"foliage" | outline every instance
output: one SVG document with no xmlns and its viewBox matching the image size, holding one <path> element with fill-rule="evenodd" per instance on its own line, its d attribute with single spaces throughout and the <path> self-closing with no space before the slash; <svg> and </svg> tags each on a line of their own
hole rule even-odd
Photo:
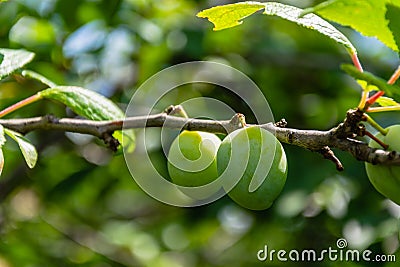
<svg viewBox="0 0 400 267">
<path fill-rule="evenodd" d="M 29 63 L 34 57 L 34 53 L 21 50 L 4 49 L 0 49 L 0 54 L 2 55 L 1 59 L 2 59 L 0 67 L 0 80 L 5 77 L 9 75 L 15 71 L 21 68 L 25 65 Z"/>
<path fill-rule="evenodd" d="M 356 50 L 349 40 L 333 26 L 319 17 L 313 14 L 309 14 L 301 16 L 303 10 L 292 6 L 273 2 L 264 3 L 250 2 L 244 2 L 222 6 L 218 6 L 198 13 L 197 16 L 202 17 L 208 17 L 210 21 L 214 23 L 214 30 L 219 30 L 235 26 L 240 25 L 238 21 L 252 14 L 261 9 L 264 9 L 264 14 L 269 15 L 275 15 L 296 23 L 300 25 L 319 32 L 331 38 L 337 42 L 343 44 L 346 48 L 350 50 L 350 53 L 356 53 Z"/>
<path fill-rule="evenodd" d="M 206 206 L 189 209 L 169 207 L 147 196 L 132 180 L 122 157 L 115 155 L 88 136 L 57 132 L 30 133 L 27 137 L 37 148 L 39 158 L 34 169 L 27 169 L 17 151 L 20 145 L 30 167 L 35 160 L 32 148 L 14 134 L 17 145 L 10 142 L 2 146 L 5 163 L 0 182 L 1 218 L 0 265 L 9 266 L 260 266 L 286 264 L 281 262 L 259 262 L 255 254 L 267 244 L 270 249 L 290 249 L 313 248 L 320 250 L 334 247 L 338 238 L 345 237 L 352 248 L 370 249 L 377 254 L 396 254 L 399 258 L 398 227 L 399 208 L 373 189 L 367 178 L 363 164 L 339 152 L 347 169 L 340 174 L 318 155 L 284 144 L 289 163 L 287 182 L 281 195 L 270 209 L 260 212 L 246 211 L 225 198 Z M 39 1 L 19 0 L 0 3 L 0 47 L 8 47 L 0 51 L 0 85 L 1 109 L 55 85 L 72 85 L 90 90 L 108 98 L 123 108 L 138 87 L 150 76 L 168 66 L 193 60 L 212 60 L 225 63 L 246 73 L 258 84 L 267 97 L 276 118 L 285 118 L 291 127 L 319 129 L 327 129 L 342 121 L 347 109 L 357 106 L 361 90 L 355 82 L 339 69 L 339 65 L 348 60 L 331 40 L 288 21 L 271 17 L 249 16 L 241 27 L 214 33 L 194 14 L 210 6 L 206 1 L 77 0 Z M 383 85 L 385 79 L 376 77 L 389 77 L 398 64 L 398 46 L 399 34 L 396 17 L 398 6 L 397 1 L 348 1 L 328 1 L 316 7 L 315 12 L 322 17 L 351 27 L 366 35 L 375 36 L 390 49 L 371 39 L 367 39 L 344 28 L 339 29 L 348 36 L 334 34 L 348 47 L 356 47 L 363 63 L 371 73 L 351 70 L 350 76 L 374 85 L 374 89 L 392 92 L 395 101 L 397 86 Z M 246 115 L 249 123 L 253 120 L 247 106 L 233 95 L 222 93 L 221 88 L 205 86 L 180 88 L 160 101 L 164 106 L 199 96 L 214 97 L 223 101 Z M 15 111 L 11 116 L 20 117 L 54 114 L 61 117 L 72 116 L 71 111 L 50 101 L 42 101 Z M 167 164 L 158 143 L 154 142 L 149 155 L 161 173 L 167 175 Z M 374 117 L 384 125 L 399 123 L 398 115 L 378 115 Z M 362 266 L 365 262 L 323 262 L 314 266 Z M 256 10 L 258 3 L 252 9 L 231 18 L 234 24 Z M 139 143 L 134 160 L 139 162 L 144 148 Z M 353 7 L 371 2 L 371 8 L 359 9 Z M 310 263 L 293 262 L 293 266 L 310 266 Z M 304 1 L 282 1 L 301 6 Z M 397 263 L 381 262 L 382 266 L 392 267 Z M 0 143 L 4 144 L 4 134 L 0 134 Z M 184 107 L 193 113 L 196 107 Z M 381 23 L 385 18 L 389 21 L 388 25 Z"/>
<path fill-rule="evenodd" d="M 396 0 L 366 0 L 368 1 L 358 0 L 349 1 L 343 0 L 333 0 L 327 1 L 307 10 L 307 12 L 314 12 L 326 18 L 346 26 L 350 26 L 354 29 L 368 36 L 376 37 L 386 45 L 395 51 L 399 51 L 399 48 L 394 36 L 398 36 L 400 32 L 399 28 L 394 26 L 398 20 L 398 17 L 393 16 L 396 9 L 400 7 L 400 1 Z M 370 18 L 373 13 L 373 19 Z"/>
</svg>

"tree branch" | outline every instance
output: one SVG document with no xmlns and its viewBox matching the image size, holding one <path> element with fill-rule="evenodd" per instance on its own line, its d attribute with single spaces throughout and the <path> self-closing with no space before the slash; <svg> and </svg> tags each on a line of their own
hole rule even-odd
<svg viewBox="0 0 400 267">
<path fill-rule="evenodd" d="M 95 121 L 83 119 L 61 118 L 57 118 L 51 115 L 47 115 L 42 117 L 11 119 L 0 119 L 0 124 L 7 128 L 24 134 L 36 130 L 58 130 L 68 132 L 73 132 L 92 135 L 105 140 L 115 131 L 125 129 L 137 129 L 147 127 L 162 127 L 195 131 L 202 131 L 226 134 L 243 127 L 240 119 L 243 115 L 237 114 L 230 120 L 217 121 L 177 117 L 165 112 L 153 115 L 129 117 L 123 120 L 105 121 Z M 357 127 L 352 126 L 357 119 L 350 123 L 351 119 L 346 119 L 343 123 L 327 131 L 309 130 L 304 130 L 285 128 L 286 124 L 283 120 L 275 124 L 271 123 L 264 124 L 259 126 L 275 134 L 278 140 L 281 142 L 298 146 L 312 151 L 321 153 L 324 157 L 334 162 L 340 171 L 343 167 L 334 154 L 331 148 L 335 148 L 349 153 L 358 160 L 376 164 L 395 165 L 400 166 L 400 153 L 395 151 L 389 151 L 369 147 L 366 143 L 353 139 L 358 135 L 353 131 L 357 131 Z M 360 117 L 356 110 L 352 112 L 349 112 L 347 118 Z"/>
</svg>

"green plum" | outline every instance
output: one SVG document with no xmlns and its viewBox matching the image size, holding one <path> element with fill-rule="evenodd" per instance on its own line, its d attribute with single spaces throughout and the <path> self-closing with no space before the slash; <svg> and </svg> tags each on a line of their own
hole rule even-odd
<svg viewBox="0 0 400 267">
<path fill-rule="evenodd" d="M 197 199 L 203 199 L 211 195 L 221 188 L 216 186 L 212 188 L 199 188 L 202 186 L 209 184 L 218 178 L 218 175 L 216 159 L 217 152 L 221 141 L 215 134 L 198 131 L 187 131 L 185 130 L 175 139 L 171 145 L 168 155 L 168 171 L 173 183 L 180 186 L 187 187 L 196 187 L 196 190 L 187 189 L 181 188 L 181 191 L 190 196 Z"/>
<path fill-rule="evenodd" d="M 273 134 L 264 129 L 254 126 L 240 129 L 231 133 L 224 139 L 219 148 L 217 156 L 218 170 L 224 188 L 228 193 L 229 197 L 238 204 L 246 208 L 254 210 L 263 210 L 269 208 L 280 193 L 285 185 L 287 174 L 287 162 L 286 155 L 282 146 Z M 231 179 L 231 183 L 226 182 L 225 178 Z"/>
<path fill-rule="evenodd" d="M 374 165 L 369 163 L 365 163 L 366 172 L 370 181 L 377 191 L 386 197 L 390 199 L 399 205 L 400 205 L 400 166 L 396 166 Z M 375 136 L 389 146 L 387 150 L 400 151 L 400 125 L 393 125 L 385 129 L 388 131 L 386 135 L 379 133 Z M 369 144 L 370 147 L 377 148 L 382 148 L 378 143 L 373 140 Z"/>
</svg>

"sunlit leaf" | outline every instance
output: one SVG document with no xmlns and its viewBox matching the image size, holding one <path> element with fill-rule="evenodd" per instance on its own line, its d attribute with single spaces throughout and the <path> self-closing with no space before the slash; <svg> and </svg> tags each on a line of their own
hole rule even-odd
<svg viewBox="0 0 400 267">
<path fill-rule="evenodd" d="M 400 104 L 398 103 L 394 100 L 391 98 L 382 96 L 380 97 L 376 100 L 377 101 L 375 102 L 381 106 L 385 107 L 386 106 L 400 106 Z"/>
<path fill-rule="evenodd" d="M 392 4 L 400 7 L 400 2 L 391 0 L 330 0 L 322 3 L 312 8 L 304 10 L 306 12 L 315 13 L 325 18 L 345 26 L 349 26 L 366 36 L 375 37 L 378 39 L 390 48 L 396 51 L 400 51 L 395 42 L 393 35 L 388 26 L 388 23 L 385 16 L 387 11 L 386 4 Z M 394 17 L 394 21 L 398 21 L 398 17 Z"/>
<path fill-rule="evenodd" d="M 356 49 L 348 39 L 332 25 L 315 14 L 309 14 L 301 16 L 303 9 L 292 6 L 274 2 L 261 3 L 257 2 L 240 2 L 240 3 L 218 6 L 202 11 L 197 14 L 198 17 L 207 18 L 215 25 L 214 30 L 220 30 L 239 25 L 243 22 L 241 20 L 245 18 L 259 10 L 264 9 L 264 14 L 269 15 L 275 15 L 287 20 L 294 22 L 304 27 L 317 31 L 343 45 L 349 50 L 351 54 L 356 53 Z"/>
<path fill-rule="evenodd" d="M 241 3 L 230 4 L 219 6 L 213 7 L 209 9 L 203 10 L 196 15 L 201 18 L 208 18 L 208 20 L 214 24 L 214 30 L 216 31 L 236 26 L 242 24 L 242 19 L 243 19 L 266 7 L 263 3 L 253 2 L 239 2 Z"/>
<path fill-rule="evenodd" d="M 31 52 L 24 50 L 2 49 L 0 49 L 0 53 L 4 56 L 2 62 L 1 60 L 0 69 L 0 80 L 5 77 L 9 75 L 15 71 L 21 68 L 25 65 L 32 61 L 32 58 L 33 60 L 35 54 Z"/>
<path fill-rule="evenodd" d="M 4 129 L 4 132 L 14 140 L 17 142 L 26 162 L 29 168 L 33 168 L 36 164 L 38 157 L 37 151 L 36 150 L 34 146 L 26 139 L 20 134 L 11 130 L 7 129 Z"/>
<path fill-rule="evenodd" d="M 348 64 L 344 64 L 340 66 L 345 72 L 357 80 L 365 81 L 368 85 L 372 85 L 377 87 L 380 90 L 384 91 L 386 95 L 390 97 L 394 97 L 396 99 L 400 99 L 400 87 L 396 85 L 392 85 L 388 84 L 385 80 L 376 76 L 371 73 L 364 71 L 365 72 L 360 72 L 357 68 L 352 65 Z"/>
<path fill-rule="evenodd" d="M 369 84 L 367 82 L 363 80 L 357 80 L 357 83 L 362 87 L 364 91 L 368 92 L 373 91 L 377 91 L 380 89 L 377 86 Z"/>
</svg>

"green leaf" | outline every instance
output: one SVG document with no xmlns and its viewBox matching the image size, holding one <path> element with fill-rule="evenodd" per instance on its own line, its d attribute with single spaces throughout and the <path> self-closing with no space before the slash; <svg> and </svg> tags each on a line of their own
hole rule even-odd
<svg viewBox="0 0 400 267">
<path fill-rule="evenodd" d="M 274 2 L 265 3 L 266 8 L 264 13 L 270 15 L 275 15 L 293 22 L 295 22 L 300 25 L 307 28 L 318 31 L 319 33 L 323 34 L 328 37 L 345 46 L 349 51 L 356 52 L 355 48 L 349 40 L 339 31 L 333 26 L 329 23 L 318 16 L 314 14 L 310 14 L 302 15 L 303 10 L 299 8 Z"/>
<path fill-rule="evenodd" d="M 1 124 L 0 127 L 0 148 L 4 145 L 6 141 L 4 133 L 4 128 Z"/>
<path fill-rule="evenodd" d="M 381 106 L 385 107 L 386 106 L 400 106 L 400 104 L 395 101 L 394 99 L 387 97 L 382 96 L 380 97 L 376 100 L 376 103 L 380 105 Z"/>
<path fill-rule="evenodd" d="M 124 112 L 115 104 L 110 100 L 103 96 L 93 91 L 84 88 L 72 86 L 56 86 L 58 87 L 49 88 L 38 93 L 41 97 L 58 101 L 64 104 L 77 114 L 92 120 L 112 120 L 123 119 L 125 116 Z M 123 140 L 121 131 L 117 131 L 112 135 L 118 139 L 123 146 L 132 149 L 135 145 L 135 138 L 133 130 L 129 131 L 125 131 L 124 138 Z"/>
<path fill-rule="evenodd" d="M 366 81 L 362 80 L 357 80 L 357 83 L 362 87 L 364 91 L 368 92 L 373 91 L 379 91 L 379 88 L 377 86 L 369 84 Z"/>
<path fill-rule="evenodd" d="M 261 3 L 257 2 L 240 2 L 240 3 L 224 5 L 211 8 L 198 13 L 197 17 L 207 18 L 215 25 L 214 30 L 220 30 L 239 25 L 243 22 L 241 20 L 245 18 L 259 10 L 264 9 L 264 14 L 269 15 L 275 15 L 287 20 L 294 22 L 302 26 L 316 31 L 334 40 L 338 43 L 342 44 L 349 50 L 350 54 L 356 53 L 356 49 L 348 39 L 332 25 L 318 16 L 313 14 L 309 14 L 301 16 L 303 10 L 299 8 L 292 6 L 274 2 Z"/>
<path fill-rule="evenodd" d="M 20 134 L 11 130 L 5 128 L 4 131 L 5 133 L 18 143 L 20 149 L 29 168 L 33 168 L 37 162 L 38 156 L 37 152 L 34 146 L 26 139 Z"/>
<path fill-rule="evenodd" d="M 22 76 L 28 78 L 33 79 L 42 83 L 43 84 L 48 86 L 49 87 L 56 87 L 57 85 L 53 82 L 47 78 L 40 74 L 30 70 L 23 70 L 21 73 Z"/>
<path fill-rule="evenodd" d="M 0 55 L 0 66 L 4 58 L 4 56 L 1 52 Z"/>
<path fill-rule="evenodd" d="M 397 0 L 330 0 L 322 3 L 314 7 L 305 10 L 304 14 L 313 12 L 327 19 L 345 26 L 349 26 L 366 36 L 375 37 L 385 44 L 387 46 L 395 51 L 399 51 L 399 48 L 396 44 L 391 31 L 388 26 L 388 23 L 385 17 L 386 11 L 387 11 L 386 4 L 392 4 L 400 7 L 400 2 Z M 398 17 L 393 19 L 398 20 Z"/>
<path fill-rule="evenodd" d="M 77 114 L 92 120 L 111 120 L 120 119 L 124 118 L 124 114 L 122 110 L 110 100 L 103 96 L 91 90 L 79 87 L 71 86 L 59 86 L 51 88 L 42 91 L 38 93 L 43 98 L 56 100 L 64 104 Z"/>
<path fill-rule="evenodd" d="M 0 127 L 0 175 L 1 175 L 4 165 L 4 157 L 2 149 L 2 147 L 6 141 L 4 133 L 4 128 L 1 124 Z"/>
<path fill-rule="evenodd" d="M 242 24 L 242 19 L 243 19 L 266 7 L 263 3 L 253 2 L 239 2 L 241 3 L 230 4 L 219 6 L 214 7 L 202 11 L 197 14 L 197 17 L 204 18 L 208 18 L 208 20 L 214 24 L 214 30 L 216 31 L 236 26 Z"/>
<path fill-rule="evenodd" d="M 4 165 L 4 157 L 3 152 L 1 146 L 0 149 L 0 175 L 1 175 Z"/>
<path fill-rule="evenodd" d="M 389 21 L 388 25 L 393 35 L 395 43 L 396 43 L 398 49 L 399 48 L 400 48 L 400 9 L 398 6 L 390 5 L 386 5 L 387 9 L 386 15 L 386 19 Z"/>
<path fill-rule="evenodd" d="M 21 68 L 25 65 L 31 62 L 35 55 L 34 53 L 23 50 L 1 49 L 0 48 L 0 53 L 4 56 L 2 62 L 1 60 L 0 69 L 0 80 L 5 77 L 11 74 L 15 71 Z"/>
<path fill-rule="evenodd" d="M 371 73 L 364 71 L 365 72 L 360 72 L 357 68 L 352 65 L 348 64 L 343 64 L 342 66 L 341 64 L 341 69 L 345 71 L 348 74 L 357 80 L 365 81 L 368 85 L 372 85 L 375 86 L 381 90 L 385 92 L 385 94 L 396 99 L 400 99 L 400 88 L 399 86 L 387 84 L 387 82 L 383 79 L 376 76 Z"/>
</svg>

